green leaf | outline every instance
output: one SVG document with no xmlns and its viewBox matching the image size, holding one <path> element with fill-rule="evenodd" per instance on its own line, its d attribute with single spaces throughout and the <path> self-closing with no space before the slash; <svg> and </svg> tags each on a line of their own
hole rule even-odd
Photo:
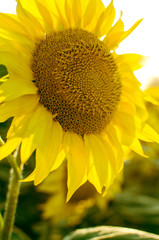
<svg viewBox="0 0 159 240">
<path fill-rule="evenodd" d="M 8 74 L 7 68 L 3 65 L 0 65 L 0 78 Z"/>
<path fill-rule="evenodd" d="M 0 135 L 4 141 L 5 141 L 5 140 L 7 133 L 12 121 L 12 118 L 11 118 L 6 121 L 2 123 L 0 123 Z"/>
<path fill-rule="evenodd" d="M 128 191 L 124 191 L 121 193 L 116 195 L 114 202 L 115 202 L 113 210 L 117 216 L 117 213 L 119 217 L 123 218 L 127 221 L 131 222 L 135 224 L 151 225 L 155 225 L 158 226 L 159 218 L 159 201 L 157 198 L 148 196 L 145 195 L 132 193 L 127 190 Z"/>
<path fill-rule="evenodd" d="M 102 240 L 106 239 L 115 240 L 159 240 L 159 236 L 157 235 L 142 231 L 137 230 L 135 229 L 118 227 L 108 226 L 99 226 L 101 227 L 88 228 L 77 230 L 72 233 L 64 238 L 63 240 Z"/>
<path fill-rule="evenodd" d="M 14 226 L 13 231 L 13 232 L 11 240 L 31 240 L 22 230 Z"/>
</svg>

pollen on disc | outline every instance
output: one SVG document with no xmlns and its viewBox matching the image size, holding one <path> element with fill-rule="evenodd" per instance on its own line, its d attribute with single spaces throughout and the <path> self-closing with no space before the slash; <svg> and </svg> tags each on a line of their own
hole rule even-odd
<svg viewBox="0 0 159 240">
<path fill-rule="evenodd" d="M 95 35 L 85 30 L 79 29 L 68 29 L 46 35 L 45 39 L 39 41 L 36 45 L 33 53 L 31 66 L 33 73 L 33 81 L 37 87 L 40 98 L 40 103 L 44 105 L 53 115 L 57 114 L 54 120 L 59 122 L 65 131 L 73 132 L 81 135 L 95 133 L 99 133 L 109 124 L 113 117 L 120 100 L 122 85 L 121 86 L 120 76 L 114 59 L 111 53 L 107 49 L 103 42 L 98 39 Z"/>
</svg>

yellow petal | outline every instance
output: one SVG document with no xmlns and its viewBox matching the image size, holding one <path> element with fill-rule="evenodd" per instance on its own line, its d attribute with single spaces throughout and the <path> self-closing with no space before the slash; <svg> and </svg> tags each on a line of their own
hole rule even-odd
<svg viewBox="0 0 159 240">
<path fill-rule="evenodd" d="M 94 16 L 96 13 L 97 1 L 95 0 L 89 0 L 88 5 L 87 3 L 87 7 L 84 14 L 83 19 L 83 25 L 84 29 L 89 23 L 90 25 L 90 23 L 94 17 Z M 94 8 L 93 9 L 93 10 L 90 9 Z"/>
<path fill-rule="evenodd" d="M 101 140 L 98 136 L 99 135 L 90 134 L 84 136 L 86 146 L 87 156 L 88 168 L 89 166 L 88 173 L 88 180 L 96 187 L 97 191 L 98 191 L 101 193 L 103 192 L 103 188 L 106 187 L 107 189 L 107 183 L 109 182 L 108 169 L 108 155 L 106 150 Z M 92 168 L 94 168 L 93 171 L 95 171 L 97 173 L 93 175 L 96 176 L 96 179 L 91 178 L 93 177 L 92 170 Z M 98 181 L 96 183 L 96 180 L 98 177 Z"/>
<path fill-rule="evenodd" d="M 72 28 L 76 27 L 74 28 L 80 27 L 81 23 L 82 12 L 81 11 L 81 1 L 71 0 L 65 0 L 65 12 L 67 19 L 68 22 L 71 28 Z"/>
<path fill-rule="evenodd" d="M 146 157 L 147 159 L 148 156 L 144 154 L 141 144 L 139 140 L 135 138 L 130 147 L 132 150 L 143 157 Z"/>
<path fill-rule="evenodd" d="M 50 16 L 50 12 L 46 5 L 44 3 L 37 0 L 36 3 L 38 9 L 43 19 L 44 25 L 44 31 L 47 33 L 51 33 L 54 29 L 53 24 L 53 20 L 51 14 Z"/>
<path fill-rule="evenodd" d="M 10 138 L 12 139 L 8 139 L 6 143 L 0 147 L 0 160 L 4 159 L 6 157 L 12 153 L 20 144 L 22 140 L 21 138 Z"/>
<path fill-rule="evenodd" d="M 158 133 L 149 125 L 147 124 L 146 123 L 141 131 L 140 136 L 139 134 L 139 139 L 140 139 L 147 142 L 155 142 L 159 143 L 159 137 Z"/>
<path fill-rule="evenodd" d="M 146 114 L 146 110 L 144 102 L 144 95 L 141 89 L 137 88 L 139 89 L 135 91 L 133 91 L 133 85 L 132 88 L 132 92 L 131 89 L 126 87 L 126 86 L 123 85 L 122 93 L 122 95 L 123 93 L 122 98 L 124 98 L 128 99 L 128 101 L 136 105 L 137 106 L 139 106 L 139 108 L 143 109 Z"/>
<path fill-rule="evenodd" d="M 47 124 L 47 127 L 44 133 L 44 135 L 43 139 L 39 144 L 36 151 L 36 166 L 35 185 L 37 185 L 38 184 L 45 179 L 56 163 L 56 160 L 58 155 L 60 151 L 61 143 L 62 145 L 63 132 L 61 127 L 59 123 L 54 121 L 53 122 L 51 118 L 51 123 L 50 120 Z"/>
<path fill-rule="evenodd" d="M 66 30 L 68 27 L 72 27 L 69 25 L 71 24 L 67 22 L 64 16 L 65 16 L 64 11 L 65 8 L 61 6 L 63 5 L 60 4 L 63 4 L 63 1 L 59 0 L 54 0 L 54 1 L 56 8 L 58 14 L 62 24 L 62 25 Z"/>
<path fill-rule="evenodd" d="M 34 151 L 36 147 L 34 144 L 34 134 L 30 135 L 28 138 L 24 138 L 22 141 L 20 152 L 21 156 L 21 162 L 24 163 L 28 160 Z"/>
<path fill-rule="evenodd" d="M 80 1 L 74 0 L 73 1 L 72 7 L 74 22 L 74 27 L 80 27 L 82 14 L 81 9 L 81 1 L 79 0 Z"/>
<path fill-rule="evenodd" d="M 107 34 L 110 29 L 111 28 L 115 18 L 115 9 L 113 5 L 113 0 L 112 0 L 108 7 L 105 10 L 101 15 L 98 20 L 94 30 L 95 34 L 99 37 L 101 37 Z"/>
<path fill-rule="evenodd" d="M 0 29 L 3 29 L 10 32 L 14 32 L 25 33 L 25 26 L 24 28 L 18 20 L 17 16 L 12 14 L 4 13 L 0 13 Z"/>
<path fill-rule="evenodd" d="M 26 114 L 32 110 L 38 103 L 39 98 L 38 97 L 37 95 L 26 95 L 11 101 L 7 101 L 7 102 L 1 104 L 0 107 L 0 122 L 4 122 L 5 121 L 9 118 L 14 116 L 17 115 L 25 113 Z"/>
<path fill-rule="evenodd" d="M 89 6 L 84 9 L 88 9 L 84 11 L 85 13 L 83 17 L 83 22 L 84 20 L 85 24 L 87 23 L 87 26 L 86 24 L 84 28 L 85 29 L 89 31 L 89 32 L 93 32 L 96 25 L 98 21 L 98 20 L 102 14 L 105 10 L 105 7 L 102 1 L 100 0 L 93 1 L 93 0 L 89 2 L 88 1 L 88 0 L 84 1 L 86 2 L 86 6 Z M 86 16 L 86 15 L 88 14 L 89 15 L 88 20 Z M 87 20 L 85 22 L 85 16 Z M 94 14 L 90 13 L 93 12 Z M 91 5 L 92 2 L 92 7 Z M 92 20 L 91 18 L 92 16 Z M 82 2 L 83 4 L 83 1 Z"/>
<path fill-rule="evenodd" d="M 135 115 L 136 113 L 136 107 L 134 106 L 135 105 L 130 102 L 127 102 L 121 101 L 118 106 L 119 112 L 120 110 L 123 111 L 123 110 L 131 115 Z"/>
<path fill-rule="evenodd" d="M 43 141 L 45 133 L 45 130 L 49 124 L 52 120 L 52 115 L 43 105 L 39 104 L 37 107 L 37 109 L 32 112 L 32 115 L 26 130 L 25 136 L 23 137 L 27 137 L 33 134 L 35 135 L 34 139 L 34 143 L 36 146 L 40 143 L 39 142 Z M 39 130 L 40 128 L 40 132 Z"/>
<path fill-rule="evenodd" d="M 4 13 L 0 13 L 0 36 L 1 36 L 8 39 L 12 39 L 14 41 L 16 40 L 21 42 L 22 44 L 26 44 L 30 46 L 31 42 L 30 43 L 29 35 L 26 34 L 27 31 L 25 26 L 27 26 L 21 23 L 16 15 Z"/>
<path fill-rule="evenodd" d="M 136 130 L 135 125 L 135 121 L 133 116 L 128 113 L 120 111 L 120 112 L 117 113 L 113 121 L 115 121 L 117 128 L 122 144 L 126 145 L 130 145 L 132 142 L 135 136 L 135 132 Z"/>
<path fill-rule="evenodd" d="M 159 97 L 157 101 L 157 98 L 151 96 L 146 93 L 148 92 L 143 92 L 145 93 L 144 96 L 145 101 L 149 102 L 155 105 L 159 105 Z M 157 95 L 157 97 L 158 97 L 158 96 Z"/>
<path fill-rule="evenodd" d="M 17 43 L 20 43 L 20 45 L 26 47 L 24 48 L 30 51 L 34 48 L 34 43 L 27 35 L 20 33 L 15 32 L 11 32 L 3 30 L 3 32 L 1 29 L 0 34 L 0 38 L 3 42 L 5 39 L 5 45 L 8 40 L 9 44 L 9 45 L 13 43 L 14 42 L 13 46 L 14 45 L 15 47 Z M 14 49 L 13 47 L 11 52 L 13 53 Z M 7 51 L 5 47 L 3 50 Z"/>
<path fill-rule="evenodd" d="M 71 140 L 70 135 L 67 131 L 64 135 L 63 144 L 63 148 L 65 152 L 66 156 L 70 150 L 70 148 Z"/>
<path fill-rule="evenodd" d="M 117 61 L 125 63 L 129 65 L 133 72 L 134 71 L 135 71 L 143 67 L 147 59 L 148 58 L 141 55 L 132 53 L 130 54 L 126 54 L 118 55 L 117 57 Z"/>
<path fill-rule="evenodd" d="M 43 140 L 45 132 L 46 127 L 47 129 L 47 124 L 52 120 L 50 115 L 48 115 L 44 108 L 40 106 L 31 114 L 30 115 L 25 117 L 26 119 L 28 116 L 28 123 L 23 134 L 24 144 L 22 142 L 21 154 L 21 158 L 24 163 L 32 153 L 37 147 L 40 141 L 41 142 Z M 29 148 L 27 150 L 26 148 L 29 144 Z M 39 130 L 40 128 L 40 132 Z"/>
<path fill-rule="evenodd" d="M 108 34 L 109 35 L 113 33 L 114 32 L 119 32 L 124 31 L 124 24 L 122 20 L 121 21 L 122 13 L 121 11 L 121 15 L 119 19 L 110 30 Z"/>
<path fill-rule="evenodd" d="M 66 156 L 66 157 L 68 160 L 68 180 L 67 184 L 68 186 L 67 201 L 69 201 L 69 200 L 75 191 L 83 184 L 87 181 L 87 176 L 86 174 L 87 170 L 86 159 L 85 154 L 84 143 L 82 139 L 79 135 L 72 133 L 70 133 L 70 147 L 69 151 Z"/>
<path fill-rule="evenodd" d="M 124 40 L 127 36 L 129 36 L 134 29 L 139 25 L 142 20 L 143 19 L 139 20 L 129 29 L 130 30 L 124 31 L 114 32 L 109 34 L 105 37 L 103 41 L 106 45 L 109 48 L 107 49 L 113 50 L 117 48 L 120 42 Z"/>
<path fill-rule="evenodd" d="M 43 141 L 44 136 L 45 134 L 45 130 L 49 124 L 50 121 L 52 121 L 52 114 L 47 111 L 44 107 L 39 104 L 33 111 L 28 114 L 18 115 L 15 117 L 14 118 L 7 134 L 7 137 L 11 138 L 18 136 L 22 138 L 24 140 L 32 141 L 28 143 L 32 144 L 32 146 L 30 146 L 30 151 L 28 150 L 27 156 L 32 153 L 32 150 L 35 150 L 40 142 Z M 26 162 L 26 154 L 23 149 L 23 151 L 21 151 L 21 155 L 22 161 Z M 24 157 L 22 154 L 24 153 Z M 39 130 L 40 128 L 40 132 Z"/>
<path fill-rule="evenodd" d="M 26 73 L 26 74 L 31 72 L 31 70 L 29 66 L 28 66 L 26 61 L 28 60 L 24 58 L 23 57 L 23 56 L 19 54 L 18 56 L 18 53 L 14 51 L 16 50 L 11 50 L 9 53 L 8 51 L 4 49 L 3 52 L 1 49 L 0 62 L 0 63 L 6 66 L 9 72 L 9 68 L 10 68 L 15 72 L 18 74 L 21 70 L 22 75 L 21 76 Z"/>
<path fill-rule="evenodd" d="M 32 39 L 34 39 L 42 37 L 43 33 L 44 33 L 43 28 L 41 24 L 36 17 L 35 17 L 29 12 L 25 9 L 23 7 L 20 1 L 18 0 L 17 0 L 18 4 L 17 3 L 17 7 L 16 9 L 17 15 L 21 23 L 25 26 L 26 30 Z"/>
<path fill-rule="evenodd" d="M 20 115 L 16 115 L 13 119 L 9 129 L 7 133 L 7 137 L 8 139 L 11 138 L 16 138 L 18 137 L 23 138 L 25 134 L 25 131 L 30 119 L 30 114 L 25 114 L 27 113 Z"/>
<path fill-rule="evenodd" d="M 60 27 L 66 27 L 66 25 L 68 26 L 67 22 L 64 17 L 65 16 L 64 12 L 64 4 L 65 0 L 57 0 L 59 1 L 51 0 L 29 0 L 29 2 L 26 0 L 19 0 L 23 8 L 37 18 L 40 23 L 43 24 L 44 18 L 43 20 L 44 14 L 47 19 L 47 22 L 45 20 L 45 28 L 47 31 L 51 31 L 51 26 L 53 22 L 53 30 L 58 30 L 62 28 Z M 45 10 L 45 13 L 43 12 L 42 7 L 43 5 Z M 48 12 L 49 16 L 48 18 L 46 12 Z M 50 17 L 52 18 L 52 22 L 51 24 Z M 48 22 L 49 23 L 48 28 L 47 25 Z"/>
<path fill-rule="evenodd" d="M 33 47 L 34 42 L 26 35 L 18 33 L 5 31 L 0 31 L 0 36 L 1 38 L 9 41 L 13 41 L 16 42 L 15 45 L 18 43 L 22 44 L 21 45 L 21 46 L 25 46 L 26 49 L 30 51 L 31 50 L 32 50 L 34 46 Z M 12 51 L 13 53 L 13 50 Z"/>
<path fill-rule="evenodd" d="M 115 173 L 113 174 L 116 174 L 117 165 L 116 167 L 117 162 L 116 160 L 115 153 L 108 138 L 107 134 L 102 134 L 100 138 L 101 141 L 107 152 L 107 159 L 109 167 L 113 170 L 111 171 Z"/>
<path fill-rule="evenodd" d="M 95 166 L 95 165 L 92 164 L 91 168 L 89 170 L 88 180 L 92 185 L 93 183 L 93 187 L 94 185 L 96 189 L 100 194 L 104 193 L 101 191 L 103 190 L 103 186 L 101 184 L 98 176 L 97 173 Z"/>
<path fill-rule="evenodd" d="M 13 100 L 20 97 L 24 95 L 33 95 L 37 93 L 37 89 L 36 87 L 31 81 L 25 82 L 17 78 L 17 80 L 13 80 L 13 81 L 10 79 L 2 84 L 0 88 L 0 102 L 8 101 Z"/>
<path fill-rule="evenodd" d="M 52 171 L 56 170 L 62 163 L 64 160 L 66 156 L 66 155 L 63 149 L 62 148 L 58 155 L 56 159 L 56 161 L 53 166 L 51 170 Z"/>
<path fill-rule="evenodd" d="M 73 18 L 72 14 L 71 3 L 70 5 L 68 0 L 65 0 L 65 11 L 67 19 L 67 20 L 70 24 L 70 26 L 73 26 Z M 72 1 L 71 2 L 72 4 Z"/>
<path fill-rule="evenodd" d="M 137 21 L 129 30 L 125 31 L 122 37 L 120 43 L 122 41 L 132 33 L 135 29 L 142 21 L 144 19 L 141 19 Z"/>
<path fill-rule="evenodd" d="M 144 91 L 145 95 L 145 99 L 148 101 L 152 102 L 154 104 L 158 104 L 159 102 L 159 86 L 153 86 L 155 87 L 151 87 L 147 89 Z"/>
<path fill-rule="evenodd" d="M 37 8 L 36 1 L 37 0 L 28 0 L 30 1 L 26 0 L 15 0 L 17 1 L 17 5 L 20 3 L 23 8 L 25 9 L 34 16 L 38 19 L 41 19 L 41 16 Z"/>
<path fill-rule="evenodd" d="M 116 131 L 114 127 L 109 124 L 106 129 L 105 132 L 105 133 L 109 139 L 111 146 L 111 147 L 113 150 L 116 157 L 116 170 L 118 174 L 123 168 L 124 162 L 124 155 L 121 143 L 120 144 L 119 138 Z"/>
<path fill-rule="evenodd" d="M 2 83 L 7 81 L 9 77 L 9 74 L 6 75 L 0 78 L 0 82 Z"/>
<path fill-rule="evenodd" d="M 129 72 L 125 71 L 121 69 L 120 69 L 123 86 L 124 87 L 131 90 L 133 92 L 139 91 L 137 90 L 140 88 L 141 84 L 136 78 L 130 68 L 129 66 Z"/>
</svg>

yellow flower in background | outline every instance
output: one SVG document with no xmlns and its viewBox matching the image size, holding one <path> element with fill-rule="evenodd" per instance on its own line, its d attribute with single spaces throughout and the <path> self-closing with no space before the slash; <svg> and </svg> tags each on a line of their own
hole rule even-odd
<svg viewBox="0 0 159 240">
<path fill-rule="evenodd" d="M 121 191 L 121 187 L 123 183 L 123 173 L 121 172 L 115 180 L 111 187 L 110 186 L 109 192 L 105 197 L 101 197 L 90 183 L 86 183 L 78 189 L 74 195 L 68 203 L 65 202 L 67 190 L 66 181 L 67 171 L 66 162 L 64 162 L 58 169 L 50 174 L 35 190 L 42 193 L 46 193 L 48 197 L 46 202 L 39 206 L 42 212 L 42 218 L 46 220 L 46 219 L 50 219 L 55 229 L 55 224 L 74 226 L 83 222 L 83 218 L 86 216 L 89 209 L 96 206 L 102 212 L 107 213 L 108 203 L 114 199 L 114 195 Z"/>
<path fill-rule="evenodd" d="M 34 172 L 24 181 L 34 180 L 35 186 L 43 181 L 50 172 L 58 168 L 66 156 L 68 168 L 68 188 L 67 201 L 77 189 L 88 180 L 94 185 L 99 193 L 105 194 L 123 167 L 124 153 L 123 149 L 129 148 L 143 155 L 139 139 L 147 141 L 159 141 L 158 136 L 146 122 L 147 114 L 144 103 L 144 95 L 140 88 L 140 84 L 132 73 L 142 66 L 143 57 L 136 54 L 130 54 L 116 55 L 115 50 L 118 46 L 137 26 L 142 20 L 137 21 L 129 30 L 125 31 L 123 22 L 121 18 L 114 24 L 115 12 L 112 0 L 106 9 L 101 0 L 17 0 L 17 15 L 6 14 L 0 13 L 0 64 L 6 65 L 9 75 L 9 79 L 3 78 L 0 87 L 0 122 L 6 121 L 9 117 L 14 117 L 7 135 L 7 141 L 0 149 L 0 159 L 4 158 L 14 151 L 21 143 L 20 151 L 22 164 L 26 162 L 36 149 L 36 164 Z"/>
</svg>

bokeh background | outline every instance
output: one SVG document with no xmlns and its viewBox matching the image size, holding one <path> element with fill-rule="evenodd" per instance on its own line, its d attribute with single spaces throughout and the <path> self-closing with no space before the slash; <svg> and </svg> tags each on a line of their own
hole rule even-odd
<svg viewBox="0 0 159 240">
<path fill-rule="evenodd" d="M 66 182 L 67 175 L 66 168 L 66 162 L 56 171 L 50 174 L 48 178 L 43 183 L 36 187 L 34 187 L 32 182 L 22 184 L 16 216 L 16 220 L 12 240 L 18 240 L 22 239 L 27 240 L 62 240 L 64 236 L 68 234 L 75 229 L 103 225 L 108 225 L 129 227 L 143 230 L 154 233 L 159 234 L 159 147 L 156 143 L 150 144 L 141 143 L 145 153 L 150 158 L 143 158 L 132 152 L 128 156 L 125 162 L 124 170 L 116 180 L 106 197 L 104 198 L 97 194 L 93 186 L 87 183 L 76 192 L 69 203 L 65 203 L 67 189 Z M 158 63 L 159 49 L 158 45 L 159 41 L 158 27 L 159 19 L 158 9 L 159 4 L 158 0 L 114 0 L 114 4 L 117 10 L 117 18 L 119 18 L 121 9 L 123 12 L 123 19 L 126 30 L 136 21 L 141 18 L 145 18 L 140 25 L 119 47 L 118 54 L 123 53 L 130 52 L 142 54 L 146 56 L 150 56 L 146 66 L 142 69 L 135 72 L 135 74 L 142 83 L 142 88 L 145 89 L 152 85 L 159 85 L 159 68 Z M 6 196 L 10 165 L 4 159 L 0 164 L 0 211 L 3 212 Z M 159 134 L 159 107 L 151 104 L 147 103 L 150 115 L 148 121 L 156 130 Z M 12 0 L 0 0 L 0 12 L 4 12 L 15 13 L 16 5 L 16 1 Z M 34 169 L 34 153 L 25 167 L 24 177 L 28 175 Z M 4 123 L 0 124 L 0 134 L 4 140 L 11 121 L 10 119 Z M 0 71 L 1 76 L 6 73 L 6 69 L 1 66 Z M 110 1 L 105 0 L 103 4 L 108 5 Z"/>
</svg>

